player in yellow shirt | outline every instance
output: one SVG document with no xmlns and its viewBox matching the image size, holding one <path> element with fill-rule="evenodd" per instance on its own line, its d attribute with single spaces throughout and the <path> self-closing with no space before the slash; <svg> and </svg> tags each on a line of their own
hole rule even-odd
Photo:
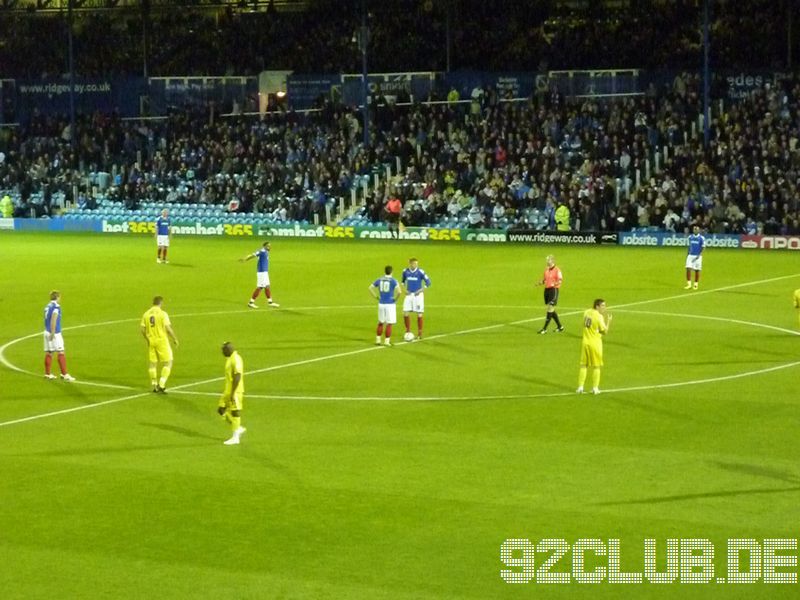
<svg viewBox="0 0 800 600">
<path fill-rule="evenodd" d="M 794 291 L 794 307 L 799 310 L 798 311 L 798 317 L 800 320 L 800 289 L 798 289 Z"/>
<path fill-rule="evenodd" d="M 244 383 L 243 379 L 244 371 L 242 358 L 235 350 L 231 342 L 225 342 L 222 347 L 222 354 L 227 357 L 225 365 L 225 388 L 218 406 L 218 413 L 231 424 L 232 432 L 232 437 L 224 442 L 225 445 L 239 445 L 241 436 L 247 429 L 241 426 L 241 413 L 243 406 Z"/>
<path fill-rule="evenodd" d="M 612 318 L 609 314 L 606 321 L 606 302 L 602 299 L 596 299 L 593 304 L 593 308 L 585 311 L 583 317 L 583 332 L 577 393 L 583 393 L 589 366 L 593 369 L 592 378 L 592 394 L 600 394 L 599 386 L 601 369 L 603 365 L 603 347 L 602 336 L 608 332 Z"/>
<path fill-rule="evenodd" d="M 145 312 L 140 323 L 140 330 L 147 343 L 149 358 L 149 374 L 153 392 L 166 393 L 166 383 L 171 371 L 173 360 L 173 353 L 169 342 L 170 338 L 177 348 L 179 343 L 172 329 L 170 319 L 166 312 L 162 309 L 163 297 L 157 295 L 153 300 L 153 306 Z M 160 379 L 158 371 L 159 362 L 161 364 Z"/>
</svg>

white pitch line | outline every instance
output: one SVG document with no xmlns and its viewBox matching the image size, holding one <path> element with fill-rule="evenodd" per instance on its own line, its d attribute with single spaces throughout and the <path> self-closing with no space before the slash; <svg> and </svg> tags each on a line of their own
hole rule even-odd
<svg viewBox="0 0 800 600">
<path fill-rule="evenodd" d="M 799 276 L 795 274 L 716 288 L 708 290 L 689 292 L 656 299 L 652 299 L 616 305 L 615 309 L 706 294 L 782 280 Z M 0 427 L 78 411 L 146 396 L 150 393 L 141 393 L 124 397 L 42 414 L 0 423 Z M 256 374 L 338 358 L 383 349 L 381 346 L 371 346 L 366 348 L 277 365 L 246 372 L 246 374 Z M 513 325 L 524 324 L 540 320 L 541 317 L 525 319 L 431 336 L 425 339 L 430 340 L 491 330 Z M 5 349 L 18 342 L 42 334 L 36 333 L 13 340 L 0 347 L 0 363 L 13 370 L 25 373 L 31 373 L 8 362 L 4 355 Z M 222 376 L 169 388 L 174 392 L 190 387 L 221 381 Z M 244 310 L 238 311 L 220 311 L 209 313 L 191 313 L 177 316 L 175 318 L 219 314 L 231 314 L 235 312 L 249 312 Z M 105 325 L 136 321 L 139 319 L 125 319 L 105 322 Z M 85 324 L 63 329 L 76 329 L 102 325 L 100 324 Z M 791 364 L 771 368 L 775 370 L 795 365 Z M 309 310 L 335 307 L 310 307 Z M 564 316 L 581 312 L 576 311 L 571 313 L 564 313 Z M 396 346 L 405 345 L 407 342 L 399 342 Z M 109 385 L 96 383 L 94 385 L 104 386 Z M 566 395 L 566 393 L 558 393 L 554 395 Z M 354 308 L 362 308 L 361 304 Z M 249 393 L 249 397 L 256 397 Z"/>
<path fill-rule="evenodd" d="M 469 396 L 421 396 L 417 397 L 387 396 L 319 396 L 247 394 L 248 398 L 272 400 L 347 401 L 467 401 L 537 399 L 570 396 L 576 396 L 575 391 L 538 394 Z M 603 389 L 602 394 L 638 391 L 648 391 L 720 382 L 754 376 L 791 368 L 800 365 L 800 360 L 789 363 L 741 373 L 687 381 L 616 388 Z M 209 396 L 219 397 L 219 393 L 181 390 L 177 393 L 188 395 Z"/>
<path fill-rule="evenodd" d="M 370 346 L 360 349 L 267 367 L 246 372 L 245 374 L 256 374 L 338 358 L 382 349 L 382 346 Z M 429 336 L 425 340 L 434 340 L 454 336 L 487 331 L 513 325 L 524 324 L 542 319 L 538 316 L 508 323 L 502 323 Z M 0 347 L 0 363 L 10 369 L 32 376 L 38 376 L 34 372 L 23 369 L 9 362 L 5 356 L 5 352 L 8 347 L 22 341 L 42 335 L 41 333 L 34 333 L 11 341 Z M 94 326 L 98 327 L 129 322 L 138 322 L 140 319 L 123 319 L 89 324 L 85 324 L 64 328 L 64 331 L 86 328 Z M 74 384 L 130 390 L 137 388 L 128 386 L 88 381 L 79 379 Z M 374 308 L 374 305 L 352 305 L 347 306 L 299 307 L 292 310 L 317 310 L 338 308 L 343 309 L 355 309 Z M 172 319 L 223 314 L 233 314 L 253 311 L 241 310 L 239 311 L 219 311 L 204 313 L 191 313 L 173 316 Z M 218 377 L 191 384 L 198 385 L 220 381 L 225 377 Z M 472 308 L 474 305 L 445 305 L 438 308 Z M 562 316 L 570 316 L 578 313 L 584 309 L 579 309 L 572 312 L 562 313 Z M 409 342 L 396 342 L 395 346 L 405 345 Z"/>
<path fill-rule="evenodd" d="M 320 400 L 343 401 L 435 401 L 500 400 L 559 397 L 576 395 L 572 392 L 554 392 L 545 394 L 527 395 L 454 396 L 421 396 L 417 397 L 365 396 L 358 397 L 352 396 L 320 396 L 284 395 L 246 394 L 248 399 L 285 400 Z M 189 395 L 219 397 L 220 393 L 181 390 L 178 394 Z"/>
<path fill-rule="evenodd" d="M 691 319 L 718 321 L 726 323 L 733 323 L 747 326 L 764 328 L 796 336 L 800 336 L 800 331 L 761 323 L 725 317 L 718 317 L 702 315 L 676 313 L 657 311 L 645 311 L 631 310 L 623 308 L 616 308 L 620 312 L 658 316 L 679 317 Z"/>
<path fill-rule="evenodd" d="M 361 397 L 345 396 L 264 395 L 248 394 L 249 398 L 281 400 L 329 400 L 344 401 L 375 400 L 398 401 L 455 401 L 478 400 L 503 400 L 547 398 L 574 395 L 574 392 L 559 392 L 555 393 L 510 395 L 466 396 L 429 396 L 413 397 L 365 396 Z M 687 381 L 607 389 L 603 393 L 656 390 L 726 381 L 773 372 L 800 365 L 800 361 L 793 362 L 742 373 Z M 793 335 L 800 335 L 799 331 L 756 322 L 702 315 L 653 311 L 643 311 L 624 309 L 617 309 L 621 312 L 657 316 L 665 316 L 724 322 L 772 330 Z M 218 396 L 218 393 L 210 392 L 180 391 L 181 394 L 209 396 Z M 458 333 L 478 331 L 486 328 L 478 328 Z"/>
<path fill-rule="evenodd" d="M 94 408 L 101 406 L 113 404 L 150 395 L 150 393 L 140 393 L 136 394 L 90 404 L 82 405 L 75 407 L 25 417 L 3 422 L 0 422 L 0 427 L 4 427 L 54 416 L 71 413 Z"/>
<path fill-rule="evenodd" d="M 0 364 L 11 370 L 36 377 L 37 373 L 18 367 L 9 361 L 5 355 L 8 348 L 20 342 L 43 335 L 39 332 L 13 339 L 0 347 Z M 98 327 L 127 323 L 139 322 L 141 318 L 126 318 L 71 326 L 62 328 L 64 332 L 87 328 Z M 218 311 L 187 313 L 175 315 L 171 318 L 188 318 L 200 316 L 208 316 L 247 313 L 252 313 L 253 309 L 249 309 Z M 298 307 L 289 310 L 307 311 L 314 310 L 343 309 L 363 309 L 372 305 L 340 305 L 334 306 Z M 132 390 L 137 388 L 129 386 L 88 381 L 78 379 L 75 384 L 116 389 L 125 389 Z"/>
<path fill-rule="evenodd" d="M 621 304 L 614 306 L 609 306 L 609 309 L 614 308 L 620 308 L 630 306 L 638 306 L 651 303 L 698 296 L 706 294 L 713 293 L 773 282 L 798 277 L 800 274 L 795 274 L 791 275 L 781 276 L 752 282 L 748 282 L 715 288 L 700 290 L 686 290 L 681 294 L 676 294 L 668 297 L 634 302 L 625 304 Z"/>
</svg>

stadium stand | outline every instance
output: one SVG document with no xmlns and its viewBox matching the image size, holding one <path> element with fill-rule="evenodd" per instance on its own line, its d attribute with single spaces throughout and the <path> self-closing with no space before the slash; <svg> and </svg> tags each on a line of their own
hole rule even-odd
<svg viewBox="0 0 800 600">
<path fill-rule="evenodd" d="M 71 147 L 68 123 L 42 117 L 19 129 L 5 130 L 0 175 L 0 194 L 10 193 L 18 215 L 54 215 L 69 202 L 74 207 L 65 218 L 79 218 L 94 211 L 154 216 L 162 206 L 175 205 L 178 217 L 241 218 L 250 212 L 267 222 L 326 220 L 325 207 L 346 226 L 382 222 L 385 199 L 395 194 L 403 201 L 405 225 L 555 229 L 555 210 L 562 204 L 568 208 L 570 230 L 685 229 L 697 223 L 707 231 L 734 232 L 798 233 L 798 123 L 800 87 L 792 77 L 775 87 L 768 85 L 713 117 L 711 146 L 705 151 L 696 121 L 701 109 L 698 77 L 685 74 L 669 88 L 644 97 L 613 101 L 568 102 L 555 92 L 521 102 L 503 102 L 487 93 L 477 114 L 468 103 L 380 107 L 374 122 L 387 124 L 377 131 L 369 154 L 360 145 L 358 115 L 345 107 L 332 107 L 312 116 L 274 115 L 261 120 L 243 117 L 209 120 L 207 115 L 176 114 L 165 121 L 138 122 L 97 115 L 77 121 L 75 147 Z M 338 201 L 386 166 L 395 174 L 371 190 L 362 208 L 353 215 L 337 214 Z"/>
<path fill-rule="evenodd" d="M 702 144 L 702 95 L 699 75 L 684 73 L 663 87 L 653 85 L 644 95 L 623 99 L 568 99 L 551 89 L 512 103 L 489 88 L 474 102 L 401 106 L 383 101 L 373 109 L 373 145 L 367 150 L 361 145 L 359 115 L 351 108 L 327 103 L 320 113 L 272 115 L 266 118 L 222 117 L 214 110 L 179 110 L 164 120 L 123 120 L 112 114 L 79 115 L 73 132 L 67 119 L 35 115 L 15 128 L 0 128 L 0 197 L 11 196 L 15 215 L 78 218 L 96 214 L 154 216 L 162 206 L 174 206 L 178 217 L 216 219 L 253 217 L 268 222 L 325 222 L 330 219 L 354 225 L 383 222 L 385 200 L 394 195 L 402 200 L 406 225 L 556 229 L 556 212 L 569 211 L 568 228 L 575 230 L 685 229 L 697 224 L 712 232 L 798 233 L 798 123 L 800 88 L 790 73 L 775 85 L 762 85 L 737 102 L 723 101 L 715 83 L 710 146 Z M 370 65 L 374 70 L 443 69 L 445 27 L 451 33 L 453 66 L 501 70 L 592 66 L 696 67 L 700 51 L 696 12 L 679 2 L 567 3 L 485 2 L 462 0 L 450 3 L 412 2 L 399 11 L 392 1 L 370 4 Z M 148 67 L 153 75 L 255 73 L 265 68 L 347 73 L 361 69 L 353 33 L 359 22 L 356 5 L 324 0 L 304 4 L 304 10 L 246 13 L 233 9 L 153 12 Z M 143 16 L 131 11 L 112 15 L 102 12 L 82 14 L 75 28 L 76 70 L 80 75 L 140 73 Z M 783 37 L 758 35 L 761 24 L 778 20 L 782 4 L 760 0 L 744 15 L 730 2 L 713 15 L 713 63 L 739 69 L 758 59 L 759 66 L 780 67 L 791 53 Z M 35 77 L 64 72 L 64 14 L 39 18 L 0 9 L 7 34 L 0 47 L 3 76 Z M 357 194 L 361 207 L 355 212 L 341 208 Z M 669 39 L 656 35 L 663 21 L 670 21 Z M 408 39 L 397 45 L 399 31 Z"/>
</svg>

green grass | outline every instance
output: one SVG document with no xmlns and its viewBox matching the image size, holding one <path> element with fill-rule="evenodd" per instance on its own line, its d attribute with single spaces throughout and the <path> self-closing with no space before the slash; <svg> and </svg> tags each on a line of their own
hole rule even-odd
<svg viewBox="0 0 800 600">
<path fill-rule="evenodd" d="M 724 574 L 727 538 L 798 538 L 800 475 L 797 464 L 797 366 L 733 378 L 799 361 L 792 290 L 800 285 L 796 255 L 709 249 L 700 293 L 682 291 L 684 250 L 502 246 L 273 240 L 271 276 L 279 310 L 248 310 L 245 305 L 255 282 L 254 265 L 236 260 L 259 245 L 252 240 L 175 239 L 168 265 L 156 265 L 152 238 L 16 234 L 0 235 L 0 344 L 31 335 L 5 348 L 4 358 L 32 375 L 0 367 L 0 591 L 3 598 L 482 598 L 515 597 L 600 598 L 795 598 L 797 586 L 507 585 L 501 578 L 500 546 L 506 538 L 621 539 L 623 570 L 642 571 L 643 539 L 706 537 L 716 544 L 718 572 Z M 426 301 L 426 341 L 387 349 L 373 347 L 376 308 L 366 289 L 388 262 L 399 271 L 413 254 L 434 280 Z M 180 340 L 168 398 L 148 394 L 145 348 L 137 324 L 155 294 L 162 294 Z M 575 396 L 581 313 L 600 295 L 614 314 L 600 396 Z M 219 348 L 226 339 L 238 346 L 246 367 L 245 436 L 239 448 L 221 445 L 229 432 L 214 412 L 224 360 Z M 41 376 L 41 311 L 51 288 L 61 289 L 69 370 L 83 385 L 45 381 Z M 566 278 L 559 307 L 567 332 L 536 336 L 543 314 L 541 290 L 532 286 L 553 249 Z M 51 412 L 60 414 L 12 424 L 8 422 Z M 569 571 L 569 556 L 554 570 Z"/>
</svg>

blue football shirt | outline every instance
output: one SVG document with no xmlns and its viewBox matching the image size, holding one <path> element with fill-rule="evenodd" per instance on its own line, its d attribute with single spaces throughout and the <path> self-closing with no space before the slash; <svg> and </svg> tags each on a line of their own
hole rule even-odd
<svg viewBox="0 0 800 600">
<path fill-rule="evenodd" d="M 703 249 L 704 245 L 704 237 L 700 234 L 691 234 L 689 237 L 688 254 L 694 256 L 700 255 Z"/>
<path fill-rule="evenodd" d="M 388 275 L 386 275 L 374 281 L 373 286 L 379 289 L 379 303 L 384 304 L 391 304 L 395 303 L 394 291 L 400 283 L 395 279 Z"/>
<path fill-rule="evenodd" d="M 418 292 L 423 289 L 423 284 L 425 288 L 431 286 L 431 281 L 429 277 L 423 269 L 418 268 L 414 270 L 407 268 L 402 272 L 402 281 L 406 288 L 407 292 L 413 294 Z"/>
<path fill-rule="evenodd" d="M 157 235 L 169 235 L 170 222 L 169 218 L 159 217 L 156 222 Z"/>
<path fill-rule="evenodd" d="M 44 312 L 44 325 L 45 331 L 49 331 L 50 323 L 53 314 L 57 314 L 55 329 L 52 333 L 61 333 L 61 308 L 57 301 L 51 301 L 46 306 Z"/>
<path fill-rule="evenodd" d="M 252 254 L 258 259 L 257 268 L 257 272 L 268 272 L 269 264 L 269 252 L 266 248 L 262 248 Z"/>
</svg>

